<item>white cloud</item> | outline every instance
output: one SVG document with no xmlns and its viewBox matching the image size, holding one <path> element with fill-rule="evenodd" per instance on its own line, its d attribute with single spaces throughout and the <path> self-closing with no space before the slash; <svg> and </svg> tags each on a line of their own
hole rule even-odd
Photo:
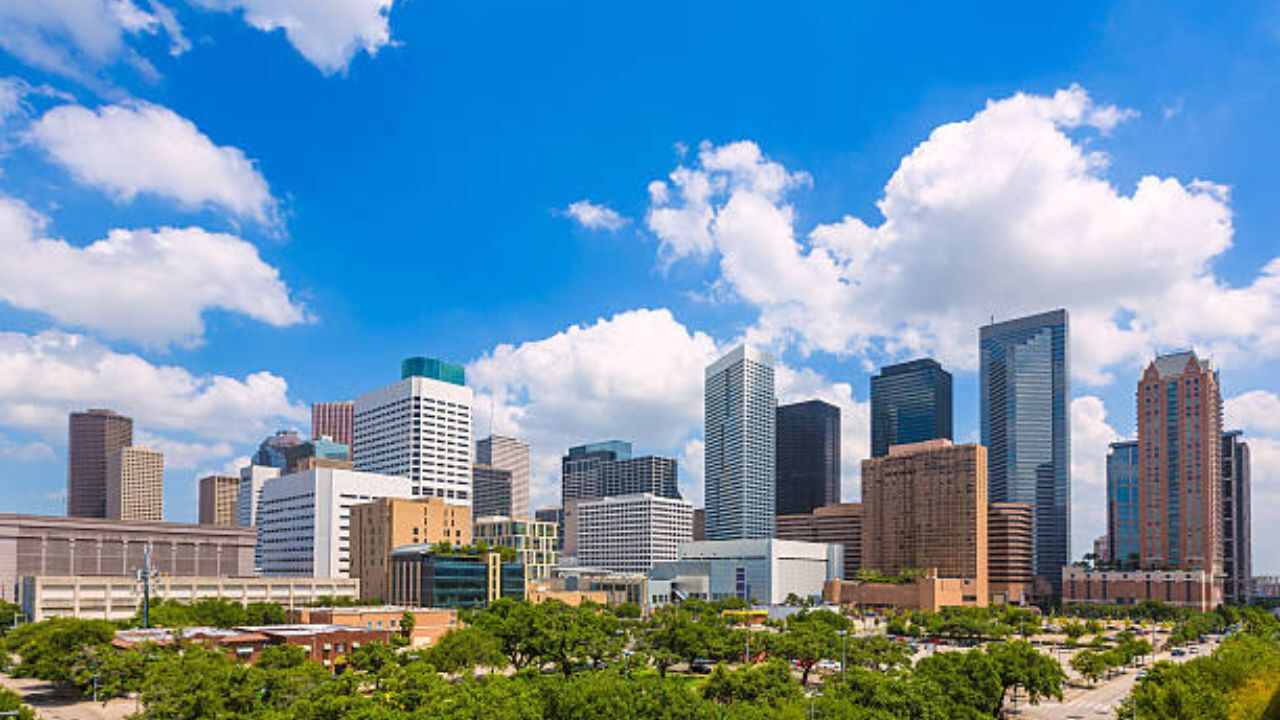
<svg viewBox="0 0 1280 720">
<path fill-rule="evenodd" d="M 263 262 L 254 246 L 230 234 L 212 233 L 196 227 L 109 231 L 107 237 L 83 248 L 42 236 L 48 220 L 17 200 L 0 196 L 0 250 L 6 261 L 0 264 L 0 299 L 17 307 L 45 313 L 62 323 L 100 330 L 103 334 L 159 346 L 174 342 L 190 345 L 199 343 L 204 329 L 202 314 L 215 308 L 239 313 L 275 326 L 287 326 L 309 320 L 304 309 L 290 298 L 289 290 L 275 268 Z"/>
<path fill-rule="evenodd" d="M 592 230 L 606 230 L 612 232 L 622 228 L 629 223 L 629 220 L 611 208 L 584 199 L 572 203 L 562 211 L 565 216 L 569 217 L 585 228 Z"/>
<path fill-rule="evenodd" d="M 1083 128 L 1108 132 L 1133 113 L 1093 102 L 1081 87 L 1074 87 L 1047 97 L 1021 94 L 991 103 L 968 120 L 938 127 L 900 163 L 877 206 L 885 220 L 874 227 L 851 215 L 798 236 L 789 194 L 810 180 L 767 158 L 753 142 L 702 146 L 692 166 L 679 165 L 668 181 L 651 182 L 647 225 L 661 240 L 660 261 L 666 263 L 689 257 L 716 258 L 721 285 L 760 313 L 747 337 L 779 346 L 794 344 L 803 352 L 896 356 L 931 354 L 959 370 L 977 366 L 976 330 L 992 313 L 1000 319 L 1061 306 L 1071 309 L 1073 371 L 1085 383 L 1108 383 L 1113 366 L 1134 370 L 1159 347 L 1193 346 L 1226 364 L 1280 356 L 1280 259 L 1267 264 L 1251 284 L 1232 288 L 1213 273 L 1212 264 L 1232 242 L 1231 212 L 1223 186 L 1147 176 L 1127 195 L 1105 179 L 1107 157 L 1070 133 Z"/>
<path fill-rule="evenodd" d="M 683 499 L 691 503 L 698 508 L 705 507 L 705 444 L 701 438 L 692 438 L 685 443 L 678 456 L 681 483 L 680 488 Z"/>
<path fill-rule="evenodd" d="M 53 460 L 55 456 L 53 449 L 48 443 L 37 441 L 19 442 L 0 434 L 0 458 L 21 462 L 33 462 Z"/>
<path fill-rule="evenodd" d="M 263 32 L 283 31 L 288 40 L 301 55 L 326 74 L 345 72 L 354 56 L 362 50 L 372 57 L 383 47 L 392 43 L 389 21 L 394 0 L 190 0 L 195 4 L 210 10 L 241 13 L 246 23 Z"/>
<path fill-rule="evenodd" d="M 1094 395 L 1074 398 L 1071 404 L 1072 543 L 1073 555 L 1078 557 L 1092 551 L 1092 540 L 1106 532 L 1106 461 L 1109 444 L 1123 439 L 1108 421 L 1107 410 L 1102 400 Z"/>
<path fill-rule="evenodd" d="M 300 424 L 309 415 L 305 405 L 289 400 L 286 380 L 269 372 L 254 372 L 240 379 L 221 375 L 195 375 L 179 366 L 154 365 L 136 355 L 115 352 L 84 336 L 57 331 L 48 331 L 33 335 L 0 331 L 0 425 L 36 432 L 50 439 L 65 438 L 68 412 L 93 407 L 108 407 L 130 416 L 146 438 L 160 437 L 183 463 L 203 452 L 214 456 L 223 450 L 222 443 L 254 442 L 282 425 Z M 184 434 L 195 439 L 182 440 Z"/>
<path fill-rule="evenodd" d="M 1251 469 L 1252 528 L 1254 575 L 1274 575 L 1280 573 L 1280 534 L 1272 530 L 1280 524 L 1280 440 L 1275 437 L 1246 437 L 1250 449 Z"/>
<path fill-rule="evenodd" d="M 226 441 L 209 443 L 185 441 L 158 435 L 135 428 L 134 443 L 163 453 L 165 470 L 190 469 L 231 456 L 236 449 Z"/>
<path fill-rule="evenodd" d="M 1272 392 L 1261 390 L 1255 390 L 1227 399 L 1224 404 L 1226 429 L 1241 429 L 1252 432 L 1280 435 L 1280 396 Z"/>
<path fill-rule="evenodd" d="M 280 224 L 278 205 L 254 163 L 238 148 L 217 145 L 188 120 L 161 106 L 138 102 L 123 105 L 107 105 L 95 111 L 78 105 L 63 105 L 50 110 L 31 126 L 26 136 L 79 181 L 99 189 L 126 203 L 142 193 L 171 199 L 190 209 L 213 207 L 272 228 Z"/>
</svg>

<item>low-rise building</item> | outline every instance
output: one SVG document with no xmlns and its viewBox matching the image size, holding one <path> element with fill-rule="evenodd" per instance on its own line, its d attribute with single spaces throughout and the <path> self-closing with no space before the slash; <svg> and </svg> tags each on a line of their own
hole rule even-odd
<svg viewBox="0 0 1280 720">
<path fill-rule="evenodd" d="M 1200 611 L 1212 610 L 1222 603 L 1224 590 L 1222 578 L 1213 576 L 1202 570 L 1091 570 L 1076 566 L 1067 566 L 1062 569 L 1063 591 L 1063 604 L 1100 604 L 1135 605 L 1148 600 Z"/>
<path fill-rule="evenodd" d="M 363 645 L 375 642 L 389 643 L 391 632 L 387 630 L 370 630 L 365 628 L 338 625 L 309 624 L 304 625 L 246 626 L 237 629 L 266 636 L 269 644 L 286 644 L 303 648 L 308 659 L 319 663 L 333 672 L 338 672 L 348 664 L 351 655 Z"/>
<path fill-rule="evenodd" d="M 503 562 L 500 553 L 470 554 L 460 552 L 440 553 L 432 545 L 410 545 L 394 549 L 391 559 L 390 603 L 413 607 L 468 608 L 483 607 L 502 596 L 519 600 L 525 597 L 525 570 L 520 562 Z"/>
<path fill-rule="evenodd" d="M 535 604 L 553 600 L 576 608 L 586 602 L 602 605 L 610 604 L 609 592 L 601 591 L 579 590 L 568 590 L 558 587 L 562 584 L 555 580 L 545 580 L 540 582 L 530 582 L 526 588 L 526 600 Z"/>
<path fill-rule="evenodd" d="M 525 566 L 526 582 L 543 580 L 551 576 L 551 571 L 558 564 L 557 543 L 557 528 L 555 523 L 519 520 L 504 516 L 478 517 L 474 523 L 473 536 L 477 543 L 483 543 L 490 547 L 505 547 L 515 550 L 517 559 Z"/>
<path fill-rule="evenodd" d="M 693 542 L 679 546 L 679 560 L 657 563 L 648 574 L 648 606 L 658 606 L 691 598 L 710 600 L 737 598 L 755 604 L 780 605 L 792 594 L 801 598 L 821 598 L 826 581 L 838 578 L 843 569 L 843 549 L 840 545 L 769 539 L 736 540 Z"/>
<path fill-rule="evenodd" d="M 395 548 L 407 545 L 444 543 L 451 546 L 469 545 L 472 540 L 471 508 L 462 505 L 450 504 L 440 497 L 418 497 L 414 498 L 383 498 L 367 503 L 352 506 L 350 517 L 351 576 L 361 580 L 361 599 L 367 602 L 382 602 L 390 595 L 390 555 Z"/>
<path fill-rule="evenodd" d="M 935 612 L 947 606 L 986 606 L 987 598 L 979 593 L 985 592 L 973 578 L 938 578 L 936 569 L 930 569 L 918 576 L 885 581 L 835 580 L 828 582 L 824 588 L 823 599 L 829 603 L 852 606 L 861 609 L 894 609 L 921 610 Z"/>
<path fill-rule="evenodd" d="M 635 573 L 619 573 L 605 569 L 561 565 L 553 570 L 553 576 L 545 582 L 551 589 L 582 592 L 600 592 L 605 594 L 605 604 L 613 606 L 631 602 L 645 609 L 649 604 L 648 575 Z"/>
<path fill-rule="evenodd" d="M 409 635 L 410 646 L 415 648 L 432 645 L 449 632 L 460 627 L 457 610 L 451 609 L 428 609 L 393 606 L 358 606 L 354 607 L 299 607 L 288 611 L 287 616 L 289 623 L 339 625 L 363 628 L 376 631 L 389 631 L 394 634 L 402 634 L 404 630 L 402 623 L 407 612 L 413 616 L 412 630 Z"/>
</svg>

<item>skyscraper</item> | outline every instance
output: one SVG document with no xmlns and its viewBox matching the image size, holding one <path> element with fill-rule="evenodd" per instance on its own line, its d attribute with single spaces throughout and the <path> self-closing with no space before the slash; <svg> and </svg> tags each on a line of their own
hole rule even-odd
<svg viewBox="0 0 1280 720">
<path fill-rule="evenodd" d="M 603 463 L 630 459 L 632 451 L 631 443 L 625 441 L 611 440 L 572 447 L 562 459 L 562 508 L 569 500 L 592 499 L 604 496 Z"/>
<path fill-rule="evenodd" d="M 1107 557 L 1099 558 L 1101 562 L 1120 568 L 1133 569 L 1138 568 L 1139 548 L 1139 453 L 1137 441 L 1111 442 L 1106 462 L 1107 484 Z"/>
<path fill-rule="evenodd" d="M 122 448 L 132 444 L 132 420 L 107 409 L 91 409 L 83 412 L 72 412 L 69 417 L 67 515 L 71 517 L 107 518 L 106 504 L 108 459 Z"/>
<path fill-rule="evenodd" d="M 880 374 L 871 378 L 871 437 L 872 457 L 884 457 L 891 445 L 916 443 L 932 439 L 953 439 L 952 376 L 933 359 L 925 358 L 882 367 Z"/>
<path fill-rule="evenodd" d="M 1225 600 L 1230 603 L 1242 604 L 1249 602 L 1252 571 L 1251 535 L 1251 466 L 1249 445 L 1242 440 L 1240 431 L 1229 431 L 1223 434 L 1222 449 L 1223 482 L 1222 487 L 1223 540 L 1224 569 L 1226 577 L 1224 590 Z"/>
<path fill-rule="evenodd" d="M 815 508 L 840 503 L 841 428 L 840 408 L 818 399 L 778 407 L 776 417 L 776 491 L 775 510 L 778 515 L 811 513 Z"/>
<path fill-rule="evenodd" d="M 311 417 L 312 439 L 327 437 L 335 442 L 343 444 L 350 448 L 352 441 L 354 417 L 354 401 L 313 403 L 311 409 L 312 413 Z"/>
<path fill-rule="evenodd" d="M 473 392 L 466 386 L 463 367 L 431 358 L 411 357 L 402 362 L 400 381 L 361 396 L 354 402 L 353 461 L 356 470 L 409 478 L 414 496 L 441 497 L 446 503 L 470 506 L 472 498 L 472 444 L 471 411 Z"/>
<path fill-rule="evenodd" d="M 1200 360 L 1193 351 L 1158 356 L 1147 366 L 1138 385 L 1137 400 L 1139 459 L 1139 547 L 1141 567 L 1152 570 L 1175 569 L 1204 571 L 1213 579 L 1222 573 L 1222 401 L 1216 372 L 1207 360 Z"/>
<path fill-rule="evenodd" d="M 981 327 L 980 334 L 980 419 L 982 444 L 988 448 L 990 495 L 992 502 L 1025 502 L 1033 506 L 1035 530 L 1035 571 L 1038 582 L 1048 583 L 1055 596 L 1061 593 L 1061 570 L 1070 560 L 1070 501 L 1071 496 L 1069 322 L 1067 310 L 1057 310 Z"/>
<path fill-rule="evenodd" d="M 530 512 L 529 499 L 531 468 L 529 445 L 520 439 L 497 435 L 476 441 L 475 463 L 511 472 L 510 483 L 511 507 L 507 513 L 501 513 L 518 520 L 528 520 Z M 482 513 L 474 513 L 478 518 Z"/>
<path fill-rule="evenodd" d="M 473 466 L 473 492 L 472 509 L 473 517 L 477 518 L 496 516 L 511 518 L 513 513 L 513 473 L 509 470 L 477 462 Z"/>
<path fill-rule="evenodd" d="M 237 523 L 237 500 L 240 478 L 235 476 L 219 475 L 211 475 L 200 478 L 198 490 L 198 516 L 200 524 L 234 527 Z"/>
<path fill-rule="evenodd" d="M 289 464 L 288 450 L 303 444 L 304 440 L 296 430 L 279 430 L 261 442 L 257 451 L 251 458 L 251 464 L 261 466 L 279 468 L 282 472 L 287 472 Z"/>
<path fill-rule="evenodd" d="M 128 446 L 120 449 L 109 457 L 107 466 L 106 515 L 108 519 L 134 521 L 163 521 L 163 453 L 143 447 Z"/>
<path fill-rule="evenodd" d="M 764 539 L 773 538 L 776 495 L 776 404 L 773 357 L 745 346 L 740 346 L 705 368 L 704 408 L 706 535 L 708 540 Z"/>
</svg>

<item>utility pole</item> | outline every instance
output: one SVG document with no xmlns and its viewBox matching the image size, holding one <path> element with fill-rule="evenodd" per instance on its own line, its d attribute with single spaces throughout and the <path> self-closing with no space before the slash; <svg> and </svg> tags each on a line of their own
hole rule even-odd
<svg viewBox="0 0 1280 720">
<path fill-rule="evenodd" d="M 138 576 L 143 586 L 143 606 L 142 623 L 144 629 L 150 629 L 149 618 L 150 592 L 150 585 L 152 577 L 151 562 L 151 546 L 148 544 L 144 546 L 144 559 L 143 566 L 138 572 Z"/>
</svg>

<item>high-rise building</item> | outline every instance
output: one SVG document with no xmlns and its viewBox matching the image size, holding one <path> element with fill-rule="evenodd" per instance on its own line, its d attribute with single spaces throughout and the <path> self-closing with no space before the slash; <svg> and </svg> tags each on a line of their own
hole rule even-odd
<svg viewBox="0 0 1280 720">
<path fill-rule="evenodd" d="M 571 500 L 599 498 L 605 496 L 602 466 L 606 463 L 631 459 L 632 448 L 629 442 L 614 440 L 584 445 L 570 448 L 568 453 L 562 457 L 562 505 Z"/>
<path fill-rule="evenodd" d="M 941 439 L 901 446 L 891 446 L 889 455 L 862 461 L 863 532 L 861 567 L 892 576 L 908 570 L 925 571 L 936 569 L 938 578 L 973 579 L 976 604 L 987 604 L 988 542 L 987 449 L 979 444 L 956 445 Z"/>
<path fill-rule="evenodd" d="M 576 556 L 579 565 L 621 572 L 648 572 L 656 562 L 678 559 L 678 547 L 692 539 L 692 505 L 685 501 L 645 493 L 577 501 Z"/>
<path fill-rule="evenodd" d="M 520 520 L 502 516 L 476 517 L 473 531 L 476 544 L 483 543 L 489 547 L 506 547 L 516 551 L 516 558 L 524 567 L 527 581 L 537 581 L 549 579 L 558 561 L 556 548 L 558 528 L 554 523 Z"/>
<path fill-rule="evenodd" d="M 557 539 L 556 548 L 557 552 L 563 552 L 564 548 L 564 534 L 565 530 L 564 521 L 564 511 L 562 507 L 557 506 L 537 509 L 534 513 L 534 520 L 538 522 L 545 522 L 554 523 L 557 528 Z"/>
<path fill-rule="evenodd" d="M 1029 602 L 1034 591 L 1033 554 L 1034 540 L 1032 507 L 1025 503 L 990 503 L 988 510 L 988 582 L 992 601 L 997 604 L 1010 604 L 1021 605 Z"/>
<path fill-rule="evenodd" d="M 1139 463 L 1139 548 L 1141 568 L 1153 570 L 1202 570 L 1214 578 L 1222 573 L 1222 401 L 1217 374 L 1208 361 L 1189 351 L 1158 356 L 1147 366 L 1138 385 L 1137 400 Z"/>
<path fill-rule="evenodd" d="M 1067 310 L 1058 310 L 984 326 L 980 330 L 980 409 L 981 443 L 988 448 L 990 493 L 992 502 L 1023 502 L 1032 504 L 1035 524 L 1035 570 L 1038 582 L 1043 582 L 1055 596 L 1061 593 L 1062 569 L 1070 560 L 1070 503 L 1071 499 L 1069 321 Z"/>
<path fill-rule="evenodd" d="M 1139 548 L 1139 450 L 1137 441 L 1122 441 L 1110 443 L 1106 464 L 1107 480 L 1107 555 L 1099 560 L 1118 569 L 1134 569 L 1138 568 Z"/>
<path fill-rule="evenodd" d="M 1106 558 L 1110 557 L 1108 536 L 1104 534 L 1099 536 L 1094 539 L 1092 552 L 1095 562 L 1106 562 Z"/>
<path fill-rule="evenodd" d="M 354 409 L 354 401 L 313 403 L 311 407 L 311 439 L 329 438 L 333 441 L 344 445 L 349 449 L 352 445 Z"/>
<path fill-rule="evenodd" d="M 132 444 L 132 419 L 106 409 L 91 409 L 83 412 L 72 412 L 69 417 L 67 512 L 69 517 L 107 518 L 107 471 L 108 459 L 122 448 Z"/>
<path fill-rule="evenodd" d="M 288 472 L 289 462 L 288 451 L 302 444 L 305 440 L 294 430 L 280 430 L 262 441 L 257 452 L 251 457 L 251 464 L 261 466 L 278 468 L 284 473 Z"/>
<path fill-rule="evenodd" d="M 466 386 L 463 367 L 430 358 L 413 357 L 403 361 L 400 381 L 363 395 L 354 402 L 353 462 L 357 470 L 409 478 L 413 495 L 443 498 L 447 503 L 470 506 L 472 501 L 472 471 L 473 453 L 471 420 L 472 390 Z"/>
<path fill-rule="evenodd" d="M 251 464 L 240 469 L 240 482 L 238 487 L 236 504 L 237 516 L 237 526 L 243 528 L 256 528 L 258 508 L 264 484 L 269 480 L 281 476 L 283 471 L 279 468 Z M 254 547 L 254 569 L 262 568 L 262 547 L 255 542 Z"/>
<path fill-rule="evenodd" d="M 504 513 L 495 513 L 522 520 L 530 518 L 529 495 L 531 476 L 531 466 L 529 445 L 520 439 L 498 435 L 492 435 L 476 442 L 475 463 L 489 466 L 510 472 L 511 509 Z"/>
<path fill-rule="evenodd" d="M 562 548 L 567 555 L 575 555 L 576 538 L 573 532 L 577 501 L 646 493 L 679 500 L 677 461 L 673 459 L 655 456 L 632 457 L 632 445 L 626 441 L 612 440 L 572 447 L 562 459 L 562 500 L 563 516 L 560 531 Z"/>
<path fill-rule="evenodd" d="M 453 546 L 469 545 L 472 541 L 472 517 L 469 508 L 446 504 L 442 498 L 413 498 L 384 497 L 365 503 L 350 506 L 350 576 L 360 579 L 360 596 L 363 601 L 390 600 L 391 554 L 395 548 L 408 545 L 444 543 Z"/>
<path fill-rule="evenodd" d="M 350 446 L 338 442 L 327 436 L 321 436 L 283 449 L 283 454 L 286 462 L 285 475 L 319 467 L 326 467 L 340 469 L 354 469 L 350 459 Z"/>
<path fill-rule="evenodd" d="M 812 512 L 786 515 L 780 513 L 776 518 L 776 533 L 778 539 L 841 545 L 843 549 L 843 567 L 838 577 L 845 579 L 854 579 L 861 566 L 863 514 L 863 505 L 859 503 L 839 503 L 816 508 Z"/>
<path fill-rule="evenodd" d="M 240 478 L 226 475 L 209 475 L 200 479 L 198 491 L 199 513 L 199 523 L 203 525 L 215 525 L 233 527 L 237 525 L 237 501 Z"/>
<path fill-rule="evenodd" d="M 108 458 L 107 473 L 107 518 L 115 520 L 145 521 L 158 522 L 163 520 L 163 480 L 164 466 L 162 453 L 139 446 L 127 446 L 120 449 Z"/>
<path fill-rule="evenodd" d="M 474 517 L 499 516 L 512 517 L 514 503 L 513 474 L 510 470 L 495 467 L 477 462 L 473 467 L 473 501 L 472 506 Z"/>
<path fill-rule="evenodd" d="M 880 374 L 871 378 L 871 457 L 887 456 L 890 445 L 909 444 L 934 439 L 953 439 L 952 376 L 930 357 L 882 367 Z"/>
<path fill-rule="evenodd" d="M 1249 445 L 1241 439 L 1241 431 L 1229 431 L 1223 434 L 1222 447 L 1222 463 L 1223 471 L 1222 498 L 1224 563 L 1225 583 L 1224 589 L 1225 599 L 1228 603 L 1245 604 L 1251 599 L 1250 582 L 1252 576 L 1251 529 L 1251 466 Z"/>
<path fill-rule="evenodd" d="M 810 400 L 793 404 L 778 406 L 776 416 L 776 489 L 775 510 L 778 515 L 811 513 L 815 508 L 839 503 L 841 491 L 841 420 L 839 407 L 817 400 Z"/>
<path fill-rule="evenodd" d="M 706 541 L 706 513 L 705 508 L 695 508 L 693 518 L 692 538 L 694 542 Z"/>
<path fill-rule="evenodd" d="M 706 535 L 709 541 L 773 538 L 776 495 L 776 405 L 773 357 L 746 346 L 740 346 L 714 362 L 705 369 L 704 408 L 704 455 L 706 514 Z"/>
</svg>

